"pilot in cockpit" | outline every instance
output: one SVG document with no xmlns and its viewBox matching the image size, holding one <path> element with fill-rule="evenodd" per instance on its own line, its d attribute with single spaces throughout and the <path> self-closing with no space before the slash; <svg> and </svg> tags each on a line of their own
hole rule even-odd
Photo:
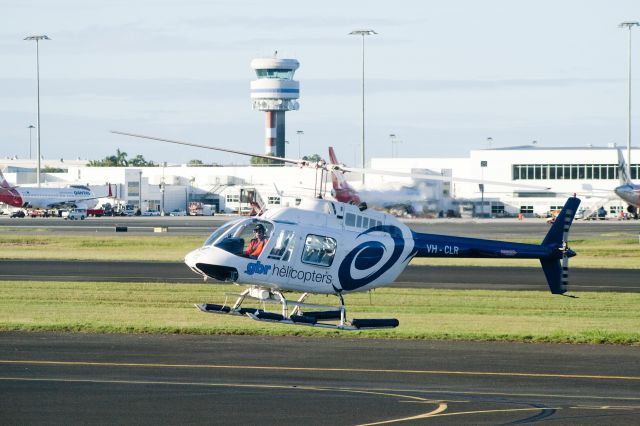
<svg viewBox="0 0 640 426">
<path fill-rule="evenodd" d="M 258 224 L 254 229 L 254 238 L 251 239 L 244 253 L 245 255 L 253 258 L 257 258 L 260 254 L 264 248 L 268 241 L 268 237 L 266 236 L 265 229 L 264 225 Z"/>
</svg>

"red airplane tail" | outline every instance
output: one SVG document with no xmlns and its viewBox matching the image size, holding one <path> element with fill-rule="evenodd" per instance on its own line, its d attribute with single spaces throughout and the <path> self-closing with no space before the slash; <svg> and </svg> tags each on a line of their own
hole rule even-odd
<svg viewBox="0 0 640 426">
<path fill-rule="evenodd" d="M 8 182 L 4 176 L 1 170 L 0 171 L 0 188 L 8 189 L 8 190 L 13 188 Z"/>
<path fill-rule="evenodd" d="M 348 183 L 342 172 L 336 171 L 332 171 L 331 176 L 333 188 L 332 194 L 337 201 L 353 204 L 358 206 L 362 203 L 360 198 L 356 191 Z M 339 163 L 332 146 L 329 146 L 329 156 L 331 164 L 338 165 Z"/>
<path fill-rule="evenodd" d="M 10 185 L 0 170 L 0 202 L 16 207 L 23 207 L 23 201 L 19 193 L 14 186 Z"/>
</svg>

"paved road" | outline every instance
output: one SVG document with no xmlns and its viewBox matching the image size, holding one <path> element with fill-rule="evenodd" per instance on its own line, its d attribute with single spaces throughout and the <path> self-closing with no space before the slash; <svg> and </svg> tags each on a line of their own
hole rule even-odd
<svg viewBox="0 0 640 426">
<path fill-rule="evenodd" d="M 172 235 L 176 233 L 207 236 L 215 229 L 225 222 L 236 217 L 226 216 L 205 217 L 201 216 L 175 217 L 114 217 L 88 218 L 84 220 L 65 220 L 61 218 L 9 218 L 5 216 L 0 216 L 0 231 L 4 228 L 16 233 L 46 231 L 48 235 L 54 234 L 83 233 L 114 233 L 117 227 L 125 227 L 129 233 L 152 233 L 157 228 L 168 228 Z"/>
<path fill-rule="evenodd" d="M 15 260 L 4 260 L 0 269 L 0 280 L 105 281 L 136 282 L 170 282 L 201 283 L 202 279 L 197 276 L 182 263 L 164 262 L 109 262 L 87 261 Z M 395 285 L 402 287 L 433 288 L 523 290 L 537 290 L 546 289 L 546 283 L 542 270 L 538 268 L 484 267 L 456 267 L 410 266 L 400 275 Z M 570 289 L 576 291 L 605 291 L 640 292 L 640 281 L 637 270 L 609 269 L 583 269 L 573 268 L 570 273 Z"/>
<path fill-rule="evenodd" d="M 283 424 L 328 425 L 370 424 L 406 419 L 402 424 L 511 424 L 552 421 L 556 424 L 640 424 L 640 366 L 636 347 L 605 346 L 377 340 L 340 338 L 328 339 L 235 336 L 127 335 L 1 333 L 0 340 L 0 424 Z"/>
<path fill-rule="evenodd" d="M 237 218 L 237 216 L 218 215 L 213 217 L 117 217 L 89 218 L 83 221 L 66 221 L 60 218 L 35 218 L 11 219 L 5 216 L 0 216 L 0 232 L 3 227 L 10 228 L 12 232 L 32 232 L 36 230 L 45 230 L 49 233 L 89 233 L 104 232 L 115 233 L 115 226 L 126 226 L 129 232 L 153 232 L 155 227 L 167 227 L 169 232 L 165 236 L 174 233 L 183 233 L 206 236 L 226 221 Z M 542 239 L 550 227 L 543 219 L 528 219 L 521 221 L 513 219 L 417 219 L 403 221 L 415 231 L 447 235 L 455 235 L 480 238 L 500 239 L 537 238 Z M 640 233 L 640 222 L 636 221 L 576 221 L 571 229 L 570 239 L 599 238 L 614 238 L 622 236 L 638 237 Z"/>
</svg>

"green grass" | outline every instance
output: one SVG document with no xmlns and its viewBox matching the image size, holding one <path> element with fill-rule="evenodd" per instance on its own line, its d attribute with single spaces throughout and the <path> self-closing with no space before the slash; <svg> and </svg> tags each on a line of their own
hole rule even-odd
<svg viewBox="0 0 640 426">
<path fill-rule="evenodd" d="M 246 318 L 200 313 L 192 304 L 206 302 L 221 303 L 225 292 L 238 292 L 242 287 L 223 285 L 191 285 L 178 284 L 26 282 L 0 282 L 0 330 L 97 332 L 116 333 L 153 333 L 283 335 L 465 340 L 578 343 L 596 343 L 640 345 L 640 294 L 602 293 L 580 293 L 577 299 L 555 296 L 542 292 L 487 291 L 483 290 L 381 289 L 370 294 L 356 294 L 346 296 L 349 318 L 398 318 L 401 326 L 395 329 L 350 332 L 256 322 Z M 308 303 L 335 304 L 336 297 L 316 296 L 307 299 Z"/>
<path fill-rule="evenodd" d="M 121 261 L 125 260 L 154 261 L 181 261 L 186 253 L 202 245 L 204 238 L 199 236 L 143 235 L 128 234 L 123 235 L 15 235 L 0 234 L 0 259 L 40 259 L 89 260 L 106 260 Z"/>
<path fill-rule="evenodd" d="M 202 245 L 205 237 L 197 236 L 166 235 L 136 235 L 132 234 L 120 235 L 20 235 L 1 233 L 0 238 L 0 259 L 54 259 L 77 260 L 108 260 L 119 261 L 128 260 L 151 261 L 182 261 L 186 253 Z M 640 245 L 636 239 L 622 237 L 615 239 L 593 239 L 572 241 L 569 246 L 579 254 L 570 261 L 572 267 L 640 269 Z M 502 259 L 419 258 L 412 261 L 413 265 L 484 266 L 539 266 L 538 260 Z M 518 242 L 539 243 L 538 240 L 520 240 Z"/>
</svg>

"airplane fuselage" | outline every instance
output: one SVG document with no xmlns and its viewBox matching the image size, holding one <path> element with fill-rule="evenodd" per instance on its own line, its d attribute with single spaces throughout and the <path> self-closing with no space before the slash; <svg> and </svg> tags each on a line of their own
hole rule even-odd
<svg viewBox="0 0 640 426">
<path fill-rule="evenodd" d="M 636 208 L 640 208 L 640 185 L 635 184 L 631 183 L 626 183 L 615 188 L 614 190 L 616 194 L 630 205 Z"/>
<path fill-rule="evenodd" d="M 78 206 L 91 207 L 96 204 L 96 198 L 92 191 L 86 188 L 76 188 L 72 187 L 64 188 L 47 188 L 16 187 L 12 188 L 0 188 L 0 202 L 16 207 L 44 209 L 66 206 Z"/>
</svg>

